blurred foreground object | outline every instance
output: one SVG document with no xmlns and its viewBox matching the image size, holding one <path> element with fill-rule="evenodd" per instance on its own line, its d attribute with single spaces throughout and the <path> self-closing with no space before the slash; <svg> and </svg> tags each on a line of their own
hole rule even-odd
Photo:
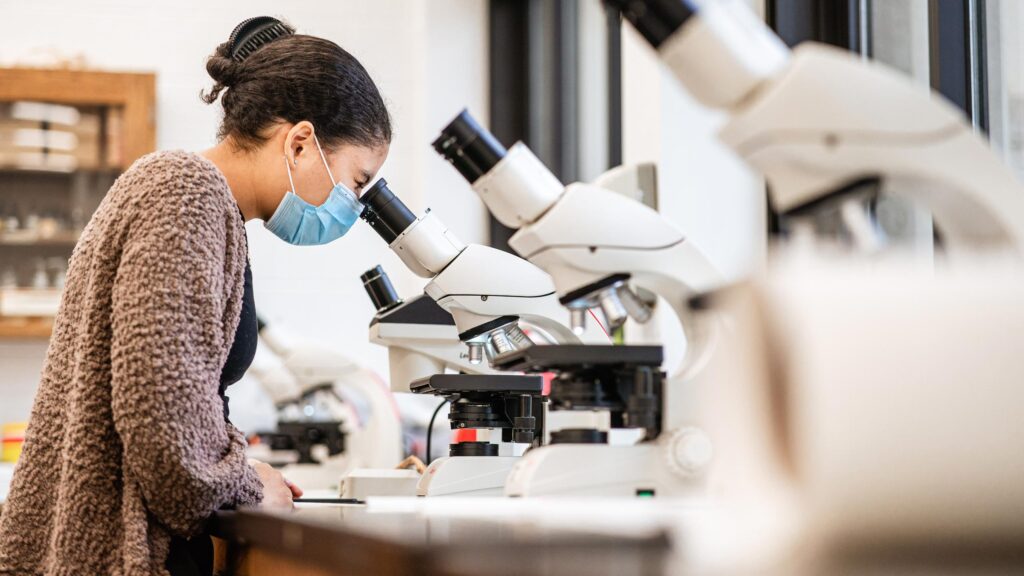
<svg viewBox="0 0 1024 576">
<path fill-rule="evenodd" d="M 1024 386 L 1020 385 L 1024 369 L 1024 274 L 977 265 L 971 270 L 911 274 L 888 268 L 852 266 L 780 271 L 768 279 L 729 288 L 710 297 L 710 305 L 731 317 L 734 322 L 711 369 L 715 386 L 708 388 L 708 407 L 720 449 L 717 488 L 734 503 L 753 504 L 769 499 L 792 502 L 803 526 L 800 542 L 831 554 L 924 551 L 937 558 L 956 553 L 973 560 L 1024 547 Z"/>
</svg>

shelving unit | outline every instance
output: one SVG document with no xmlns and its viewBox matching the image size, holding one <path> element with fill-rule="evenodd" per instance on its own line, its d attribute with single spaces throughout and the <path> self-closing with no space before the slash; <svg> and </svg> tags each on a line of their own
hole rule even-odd
<svg viewBox="0 0 1024 576">
<path fill-rule="evenodd" d="M 0 339 L 47 339 L 52 332 L 53 318 L 41 310 L 56 310 L 68 259 L 90 217 L 117 176 L 137 158 L 155 149 L 155 76 L 151 74 L 23 68 L 0 69 L 0 299 L 0 323 Z"/>
</svg>

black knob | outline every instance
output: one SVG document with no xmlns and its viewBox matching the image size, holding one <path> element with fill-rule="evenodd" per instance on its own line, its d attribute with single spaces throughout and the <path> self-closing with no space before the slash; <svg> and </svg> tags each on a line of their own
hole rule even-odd
<svg viewBox="0 0 1024 576">
<path fill-rule="evenodd" d="M 518 413 L 513 420 L 513 442 L 520 443 L 533 443 L 536 436 L 537 420 L 533 415 L 533 406 L 534 398 L 528 394 L 519 395 L 519 402 Z"/>
<path fill-rule="evenodd" d="M 655 392 L 655 375 L 653 370 L 646 366 L 636 368 L 633 390 L 628 399 L 625 420 L 630 427 L 641 428 L 645 430 L 645 439 L 651 439 L 656 437 L 660 427 L 659 419 L 660 407 L 660 399 Z"/>
</svg>

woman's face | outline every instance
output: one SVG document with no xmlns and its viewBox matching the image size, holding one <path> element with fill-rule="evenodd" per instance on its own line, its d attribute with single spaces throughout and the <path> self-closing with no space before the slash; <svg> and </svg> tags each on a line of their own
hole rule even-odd
<svg viewBox="0 0 1024 576">
<path fill-rule="evenodd" d="M 374 178 L 385 160 L 389 149 L 389 145 L 367 146 L 343 144 L 329 151 L 324 150 L 324 156 L 330 169 L 329 173 L 314 143 L 313 148 L 298 155 L 292 166 L 292 175 L 295 187 L 294 192 L 307 202 L 315 206 L 322 204 L 327 198 L 336 183 L 331 181 L 332 174 L 336 181 L 355 193 L 358 198 Z"/>
<path fill-rule="evenodd" d="M 285 155 L 292 178 L 285 190 L 290 189 L 301 198 L 313 206 L 319 206 L 327 199 L 336 182 L 342 184 L 359 196 L 375 177 L 387 157 L 389 147 L 387 143 L 373 146 L 350 144 L 335 145 L 332 149 L 322 149 L 330 170 L 329 174 L 318 147 L 318 141 L 309 123 L 303 122 L 293 127 L 285 141 Z M 276 201 L 272 203 L 275 209 L 283 194 L 283 189 Z M 286 171 L 282 161 L 281 172 Z M 335 181 L 330 180 L 333 174 Z"/>
</svg>

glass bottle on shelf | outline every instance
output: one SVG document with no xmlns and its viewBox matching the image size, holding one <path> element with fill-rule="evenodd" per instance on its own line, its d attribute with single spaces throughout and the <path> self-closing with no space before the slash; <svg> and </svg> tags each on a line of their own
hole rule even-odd
<svg viewBox="0 0 1024 576">
<path fill-rule="evenodd" d="M 17 276 L 14 267 L 11 265 L 6 265 L 0 275 L 0 289 L 12 289 L 18 287 Z"/>
<path fill-rule="evenodd" d="M 33 276 L 32 283 L 32 289 L 42 290 L 48 288 L 50 283 L 45 260 L 41 258 L 36 258 L 36 270 Z"/>
<path fill-rule="evenodd" d="M 60 227 L 58 218 L 54 211 L 46 211 L 41 215 L 39 222 L 39 236 L 42 238 L 51 238 L 59 232 Z"/>
<path fill-rule="evenodd" d="M 40 217 L 36 206 L 33 205 L 27 208 L 22 224 L 25 231 L 29 232 L 31 235 L 36 236 L 39 234 L 40 221 Z"/>
<path fill-rule="evenodd" d="M 6 204 L 0 217 L 3 219 L 3 223 L 2 227 L 3 231 L 8 232 L 19 230 L 20 222 L 15 207 Z"/>
<path fill-rule="evenodd" d="M 49 267 L 53 274 L 52 288 L 63 289 L 66 281 L 67 267 L 67 260 L 60 257 L 54 257 L 49 259 Z"/>
</svg>

